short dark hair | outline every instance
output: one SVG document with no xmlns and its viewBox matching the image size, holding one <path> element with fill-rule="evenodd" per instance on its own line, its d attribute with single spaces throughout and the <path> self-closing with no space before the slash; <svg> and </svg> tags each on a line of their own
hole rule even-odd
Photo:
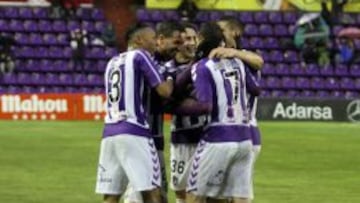
<svg viewBox="0 0 360 203">
<path fill-rule="evenodd" d="M 166 37 L 171 37 L 175 31 L 183 32 L 184 31 L 184 27 L 179 23 L 175 21 L 164 21 L 166 22 L 161 22 L 157 24 L 156 29 L 156 34 L 158 35 L 162 35 Z"/>
<path fill-rule="evenodd" d="M 214 22 L 203 23 L 199 31 L 199 35 L 202 36 L 203 39 L 199 45 L 196 52 L 196 59 L 198 60 L 207 56 L 211 51 L 211 50 L 220 46 L 221 42 L 224 42 L 224 37 L 221 28 Z"/>
<path fill-rule="evenodd" d="M 147 28 L 151 28 L 152 27 L 148 24 L 140 22 L 136 22 L 138 23 L 133 24 L 126 30 L 125 35 L 125 39 L 126 43 L 130 43 L 129 42 L 134 35 L 134 34 L 143 29 Z"/>
<path fill-rule="evenodd" d="M 230 27 L 234 29 L 237 28 L 242 30 L 243 29 L 243 25 L 242 24 L 236 17 L 228 15 L 224 15 L 226 16 L 222 16 L 219 20 L 219 21 L 223 21 L 227 23 Z"/>
<path fill-rule="evenodd" d="M 195 30 L 195 32 L 198 32 L 198 27 L 194 24 L 188 22 L 185 22 L 181 23 L 181 24 L 184 29 L 189 28 Z"/>
</svg>

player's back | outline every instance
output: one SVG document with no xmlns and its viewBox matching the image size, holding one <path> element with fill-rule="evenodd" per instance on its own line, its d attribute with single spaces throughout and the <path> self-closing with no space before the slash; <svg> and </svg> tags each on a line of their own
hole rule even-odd
<svg viewBox="0 0 360 203">
<path fill-rule="evenodd" d="M 163 81 L 162 77 L 155 66 L 155 64 L 151 58 L 149 53 L 143 50 L 134 50 L 119 54 L 119 55 L 112 58 L 108 63 L 105 74 L 106 104 L 106 110 L 104 136 L 109 136 L 121 133 L 129 133 L 133 132 L 150 136 L 149 127 L 147 120 L 147 106 L 145 105 L 146 97 L 145 87 L 149 86 L 154 87 Z"/>
<path fill-rule="evenodd" d="M 214 142 L 233 141 L 241 141 L 249 139 L 248 118 L 246 88 L 246 75 L 245 66 L 241 60 L 233 58 L 231 59 L 204 59 L 198 62 L 193 70 L 193 77 L 200 102 L 211 102 L 212 106 L 212 111 L 209 116 L 209 120 L 205 130 L 205 140 Z"/>
</svg>

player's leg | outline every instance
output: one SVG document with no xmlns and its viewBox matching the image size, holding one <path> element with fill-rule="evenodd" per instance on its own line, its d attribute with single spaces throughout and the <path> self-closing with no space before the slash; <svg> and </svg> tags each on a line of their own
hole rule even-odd
<svg viewBox="0 0 360 203">
<path fill-rule="evenodd" d="M 228 180 L 228 169 L 231 165 L 236 155 L 238 150 L 238 146 L 236 142 L 210 143 L 201 141 L 195 153 L 188 181 L 187 188 L 187 196 L 190 194 L 189 201 L 198 201 L 203 200 L 202 197 L 209 198 L 217 199 L 228 198 L 223 194 L 224 189 L 227 184 Z"/>
<path fill-rule="evenodd" d="M 134 189 L 130 186 L 128 186 L 124 195 L 124 203 L 143 203 L 143 198 L 141 192 L 138 192 L 134 191 Z"/>
<path fill-rule="evenodd" d="M 159 191 L 161 183 L 161 173 L 159 160 L 157 151 L 155 148 L 154 143 L 152 138 L 143 137 L 139 136 L 128 136 L 126 143 L 127 145 L 126 150 L 122 154 L 121 160 L 125 171 L 129 180 L 129 184 L 135 192 L 141 192 L 144 203 L 161 203 L 161 196 Z M 117 150 L 121 151 L 120 149 Z"/>
<path fill-rule="evenodd" d="M 170 155 L 171 156 L 170 160 L 171 166 L 170 185 L 172 190 L 175 191 L 176 199 L 176 203 L 185 203 L 186 197 L 186 185 L 191 166 L 192 160 L 192 158 L 195 152 L 197 144 L 171 144 Z"/>
<path fill-rule="evenodd" d="M 224 196 L 231 198 L 231 202 L 236 203 L 250 203 L 252 196 L 252 174 L 251 176 L 253 159 L 252 145 L 251 141 L 244 141 L 239 143 L 238 144 L 238 155 L 229 169 L 228 174 L 227 180 L 228 184 L 224 189 Z"/>
<path fill-rule="evenodd" d="M 207 203 L 206 199 L 207 199 L 206 197 L 197 195 L 195 194 L 190 193 L 186 193 L 186 203 Z"/>
<path fill-rule="evenodd" d="M 103 203 L 116 203 L 118 202 L 128 183 L 128 179 L 119 159 L 118 155 L 115 151 L 115 147 L 122 143 L 115 143 L 117 142 L 121 142 L 117 137 L 122 136 L 120 135 L 118 136 L 105 138 L 101 141 L 99 161 L 97 176 L 96 193 L 103 194 L 104 196 Z"/>
<path fill-rule="evenodd" d="M 166 203 L 168 202 L 167 195 L 168 189 L 168 185 L 166 171 L 166 165 L 164 157 L 164 152 L 159 150 L 158 149 L 158 154 L 160 165 L 162 181 L 161 186 L 161 191 L 162 203 Z"/>
<path fill-rule="evenodd" d="M 260 153 L 261 149 L 261 137 L 260 132 L 258 126 L 254 125 L 253 124 L 250 128 L 251 135 L 253 147 L 252 148 L 253 157 L 251 165 L 251 185 L 252 185 L 250 189 L 251 189 L 250 194 L 251 192 L 251 200 L 255 199 L 254 198 L 254 184 L 253 184 L 255 169 L 255 163 Z"/>
</svg>

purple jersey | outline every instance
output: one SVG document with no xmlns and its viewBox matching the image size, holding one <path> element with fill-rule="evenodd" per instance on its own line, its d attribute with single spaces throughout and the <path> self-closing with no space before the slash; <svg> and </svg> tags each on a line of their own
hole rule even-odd
<svg viewBox="0 0 360 203">
<path fill-rule="evenodd" d="M 248 102 L 249 120 L 250 124 L 255 126 L 257 125 L 257 121 L 256 116 L 257 106 L 258 96 L 256 96 L 250 93 L 248 93 Z M 259 85 L 261 77 L 261 72 L 259 71 L 254 71 L 250 70 L 246 73 L 249 74 L 250 74 Z"/>
<path fill-rule="evenodd" d="M 246 82 L 247 79 L 252 80 L 252 77 L 246 77 L 246 72 L 244 63 L 238 59 L 235 58 L 231 59 L 204 59 L 192 67 L 192 78 L 194 82 L 198 101 L 204 103 L 212 104 L 212 111 L 204 133 L 206 141 L 213 142 L 240 141 L 250 139 L 247 104 L 247 99 L 246 95 L 247 89 L 247 84 L 254 85 L 258 84 L 254 81 Z"/>
<path fill-rule="evenodd" d="M 261 134 L 259 129 L 257 125 L 256 113 L 257 107 L 258 96 L 248 93 L 248 102 L 249 120 L 250 128 L 251 138 L 253 145 L 261 145 Z M 253 77 L 256 82 L 259 83 L 261 78 L 261 72 L 259 71 L 252 70 L 248 69 L 250 70 L 246 73 L 248 74 L 252 77 Z"/>
<path fill-rule="evenodd" d="M 148 113 L 148 121 L 150 128 L 151 133 L 154 139 L 154 141 L 155 145 L 158 150 L 164 150 L 164 144 L 163 129 L 164 123 L 163 100 L 153 89 L 147 88 L 147 91 L 146 89 L 148 95 L 147 104 L 149 106 Z M 171 68 L 172 67 L 169 67 L 165 66 L 165 62 L 161 61 L 161 58 L 159 54 L 155 54 L 155 58 L 154 61 L 155 61 L 157 65 L 157 69 L 162 76 L 165 77 L 168 73 Z"/>
<path fill-rule="evenodd" d="M 146 93 L 144 90 L 146 86 L 155 87 L 164 81 L 149 53 L 143 50 L 132 50 L 121 54 L 112 58 L 107 65 L 105 75 L 105 82 L 106 94 L 107 108 L 105 120 L 104 137 L 122 134 L 131 134 L 143 136 L 152 136 L 149 130 L 149 125 L 147 121 L 148 116 L 147 111 L 148 107 L 145 103 L 146 97 Z"/>
<path fill-rule="evenodd" d="M 203 130 L 204 125 L 206 121 L 206 116 L 183 116 L 174 114 L 172 118 L 171 129 L 171 142 L 176 144 L 181 143 L 199 143 Z M 165 64 L 168 68 L 168 72 L 172 73 L 176 75 L 187 69 L 191 68 L 191 64 L 184 64 L 176 65 L 174 61 L 171 61 Z M 191 95 L 183 95 L 182 96 L 188 97 Z M 187 85 L 192 85 L 191 83 Z"/>
</svg>

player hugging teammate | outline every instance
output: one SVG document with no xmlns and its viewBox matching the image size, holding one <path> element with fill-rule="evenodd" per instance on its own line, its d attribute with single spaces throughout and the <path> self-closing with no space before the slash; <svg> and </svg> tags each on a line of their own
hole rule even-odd
<svg viewBox="0 0 360 203">
<path fill-rule="evenodd" d="M 119 202 L 121 196 L 125 193 L 125 201 L 136 203 L 167 203 L 167 184 L 163 152 L 164 148 L 163 113 L 172 113 L 171 130 L 170 187 L 176 194 L 176 203 L 216 201 L 250 202 L 253 198 L 252 181 L 254 158 L 254 148 L 259 149 L 260 141 L 257 132 L 255 114 L 256 98 L 260 92 L 257 74 L 263 63 L 262 58 L 255 53 L 237 49 L 236 40 L 241 34 L 241 27 L 232 18 L 225 18 L 217 23 L 206 23 L 199 28 L 191 24 L 180 24 L 176 22 L 163 22 L 156 26 L 156 31 L 149 25 L 138 23 L 130 27 L 126 35 L 128 51 L 121 53 L 110 60 L 107 66 L 105 75 L 106 83 L 107 111 L 102 142 L 101 143 L 96 192 L 104 195 L 104 202 L 109 203 Z"/>
</svg>

